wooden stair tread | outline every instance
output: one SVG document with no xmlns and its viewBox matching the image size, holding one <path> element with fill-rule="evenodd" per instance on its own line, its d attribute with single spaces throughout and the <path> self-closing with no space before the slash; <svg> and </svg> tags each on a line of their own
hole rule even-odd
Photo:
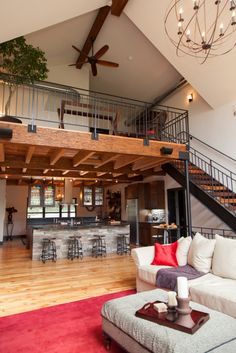
<svg viewBox="0 0 236 353">
<path fill-rule="evenodd" d="M 236 198 L 220 198 L 219 200 L 221 203 L 228 204 L 236 204 Z"/>
<path fill-rule="evenodd" d="M 202 188 L 206 190 L 215 190 L 213 191 L 220 190 L 218 191 L 222 190 L 224 190 L 228 189 L 224 186 L 216 186 L 202 185 Z"/>
</svg>

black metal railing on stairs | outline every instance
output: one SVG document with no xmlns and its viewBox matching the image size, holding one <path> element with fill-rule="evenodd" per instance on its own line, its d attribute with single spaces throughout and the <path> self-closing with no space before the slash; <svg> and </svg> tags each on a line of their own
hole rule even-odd
<svg viewBox="0 0 236 353">
<path fill-rule="evenodd" d="M 236 216 L 236 174 L 221 164 L 217 162 L 190 146 L 189 147 L 189 177 L 190 181 L 196 185 L 221 205 Z M 182 161 L 173 162 L 179 171 L 183 174 L 185 173 L 184 165 Z M 220 153 L 219 151 L 216 152 Z"/>
<path fill-rule="evenodd" d="M 93 132 L 95 136 L 98 133 L 110 134 L 129 137 L 141 138 L 147 140 L 162 140 L 180 143 L 178 136 L 185 136 L 187 140 L 181 139 L 181 143 L 188 143 L 188 111 L 165 106 L 158 106 L 152 107 L 151 103 L 116 96 L 58 84 L 46 82 L 37 82 L 33 84 L 19 84 L 16 78 L 10 78 L 5 74 L 0 74 L 0 107 L 1 115 L 8 114 L 6 115 L 18 118 L 20 122 L 27 124 L 33 127 L 38 126 L 57 128 L 80 131 L 86 131 Z M 9 101 L 9 87 L 12 87 L 14 93 Z M 7 112 L 4 111 L 7 105 Z M 0 121 L 5 119 L 0 117 Z"/>
</svg>

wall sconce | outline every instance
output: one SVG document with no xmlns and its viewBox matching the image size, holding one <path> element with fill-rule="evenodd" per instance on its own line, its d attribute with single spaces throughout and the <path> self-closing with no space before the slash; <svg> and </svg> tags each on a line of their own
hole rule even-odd
<svg viewBox="0 0 236 353">
<path fill-rule="evenodd" d="M 161 154 L 168 154 L 168 155 L 172 154 L 173 150 L 173 148 L 167 147 L 162 147 L 160 150 Z"/>
<path fill-rule="evenodd" d="M 187 95 L 187 98 L 189 103 L 193 101 L 193 94 L 191 93 Z"/>
</svg>

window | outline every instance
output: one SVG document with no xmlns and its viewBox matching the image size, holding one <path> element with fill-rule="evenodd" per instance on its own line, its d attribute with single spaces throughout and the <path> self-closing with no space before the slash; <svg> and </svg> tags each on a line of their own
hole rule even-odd
<svg viewBox="0 0 236 353">
<path fill-rule="evenodd" d="M 101 187 L 88 186 L 84 186 L 83 191 L 83 205 L 87 207 L 94 206 L 102 206 L 103 204 L 103 188 Z"/>
<path fill-rule="evenodd" d="M 33 207 L 29 206 L 27 209 L 27 217 L 28 219 L 37 218 L 72 218 L 76 217 L 77 213 L 76 200 L 76 198 L 72 198 L 73 204 L 69 205 L 66 204 L 62 205 L 59 201 L 55 201 L 53 206 L 49 206 L 37 207 L 33 206 Z"/>
<path fill-rule="evenodd" d="M 42 185 L 31 185 L 29 191 L 29 206 L 33 207 L 38 206 L 42 206 Z"/>
</svg>

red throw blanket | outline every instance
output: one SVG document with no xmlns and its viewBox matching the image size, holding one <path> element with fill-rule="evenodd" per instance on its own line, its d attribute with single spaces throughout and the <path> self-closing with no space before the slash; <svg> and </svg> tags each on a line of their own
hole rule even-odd
<svg viewBox="0 0 236 353">
<path fill-rule="evenodd" d="M 160 288 L 164 288 L 169 289 L 175 291 L 177 290 L 177 277 L 185 277 L 189 280 L 191 280 L 202 276 L 206 274 L 205 273 L 198 271 L 191 266 L 189 265 L 184 265 L 186 266 L 181 266 L 177 267 L 160 269 L 157 273 L 156 280 L 156 286 Z"/>
</svg>

